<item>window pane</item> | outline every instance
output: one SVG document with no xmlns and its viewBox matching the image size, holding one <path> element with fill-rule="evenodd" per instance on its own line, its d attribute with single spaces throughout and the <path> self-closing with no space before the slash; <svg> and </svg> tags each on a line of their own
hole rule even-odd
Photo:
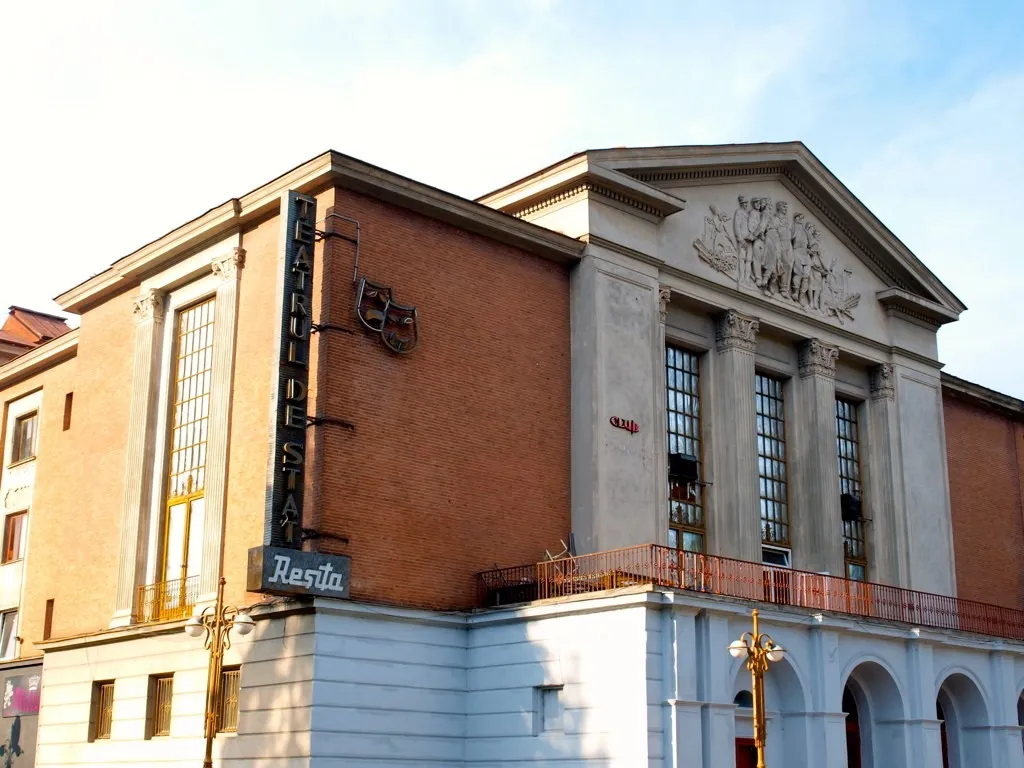
<svg viewBox="0 0 1024 768">
<path fill-rule="evenodd" d="M 703 476 L 702 466 L 699 371 L 699 356 L 679 347 L 668 346 L 666 350 L 666 377 L 667 447 L 668 453 L 688 454 L 696 457 L 698 482 Z M 675 481 L 669 478 L 669 543 L 674 547 L 681 546 L 689 551 L 703 551 L 704 541 L 703 492 L 700 484 Z"/>
<path fill-rule="evenodd" d="M 18 611 L 9 611 L 0 615 L 0 658 L 8 659 L 14 657 L 16 653 Z"/>
<path fill-rule="evenodd" d="M 240 668 L 225 668 L 222 673 L 220 696 L 219 719 L 219 731 L 236 731 L 238 723 L 238 702 L 240 690 Z"/>
<path fill-rule="evenodd" d="M 837 455 L 840 493 L 852 495 L 860 499 L 863 506 L 859 443 L 858 404 L 844 399 L 836 399 Z M 844 542 L 844 555 L 847 562 L 847 572 L 848 578 L 865 581 L 867 560 L 865 531 L 863 520 L 846 520 L 842 522 Z"/>
<path fill-rule="evenodd" d="M 94 725 L 93 739 L 109 739 L 111 734 L 113 699 L 114 701 L 114 681 L 95 682 L 94 693 L 94 712 L 92 718 Z"/>
<path fill-rule="evenodd" d="M 783 381 L 758 374 L 755 378 L 755 407 L 757 430 L 758 462 L 762 541 L 771 543 L 789 544 L 790 540 L 785 455 L 785 434 Z"/>
<path fill-rule="evenodd" d="M 3 546 L 3 557 L 2 562 L 6 563 L 21 559 L 22 555 L 22 545 L 24 521 L 26 516 L 24 512 L 6 515 Z"/>
<path fill-rule="evenodd" d="M 173 691 L 173 676 L 162 676 L 154 679 L 152 710 L 152 736 L 168 736 L 170 731 Z"/>
<path fill-rule="evenodd" d="M 169 459 L 168 498 L 172 499 L 202 491 L 204 486 L 205 449 L 208 415 L 208 397 L 212 380 L 212 352 L 215 299 L 211 297 L 199 304 L 180 311 L 177 318 L 175 381 L 170 441 L 171 453 Z"/>
<path fill-rule="evenodd" d="M 14 427 L 11 463 L 15 463 L 35 457 L 35 450 L 37 426 L 38 421 L 37 414 L 33 413 L 17 418 Z"/>
</svg>

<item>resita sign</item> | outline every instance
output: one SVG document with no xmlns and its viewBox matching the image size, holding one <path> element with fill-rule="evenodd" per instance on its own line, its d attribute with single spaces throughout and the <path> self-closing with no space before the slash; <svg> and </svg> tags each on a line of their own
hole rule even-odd
<svg viewBox="0 0 1024 768">
<path fill-rule="evenodd" d="M 263 546 L 249 550 L 248 591 L 288 594 L 298 594 L 347 598 L 349 585 L 349 557 L 302 551 L 302 516 L 306 461 L 307 400 L 309 376 L 308 370 L 315 240 L 316 199 L 290 190 L 282 201 L 281 296 L 277 375 L 274 392 L 273 421 Z"/>
</svg>

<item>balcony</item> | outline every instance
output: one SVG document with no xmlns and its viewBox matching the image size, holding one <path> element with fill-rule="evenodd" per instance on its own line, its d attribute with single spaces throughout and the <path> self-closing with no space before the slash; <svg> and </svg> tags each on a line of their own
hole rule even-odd
<svg viewBox="0 0 1024 768">
<path fill-rule="evenodd" d="M 199 575 L 181 579 L 164 581 L 138 587 L 138 610 L 137 619 L 138 623 L 152 623 L 182 619 L 192 615 L 198 597 Z"/>
<path fill-rule="evenodd" d="M 683 552 L 661 545 L 643 545 L 616 550 L 478 573 L 478 605 L 489 608 L 546 599 L 568 597 L 629 586 L 648 585 L 799 608 L 945 630 L 957 630 L 1024 641 L 1024 611 L 913 590 L 696 553 Z"/>
</svg>

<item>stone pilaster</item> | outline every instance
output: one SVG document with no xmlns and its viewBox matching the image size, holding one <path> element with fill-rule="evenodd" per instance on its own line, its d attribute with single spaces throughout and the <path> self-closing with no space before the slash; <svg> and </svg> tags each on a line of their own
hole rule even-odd
<svg viewBox="0 0 1024 768">
<path fill-rule="evenodd" d="M 835 405 L 835 369 L 839 350 L 814 338 L 802 343 L 799 352 L 799 375 L 792 385 L 792 430 L 787 443 L 791 526 L 794 549 L 794 566 L 800 569 L 844 575 L 843 541 L 839 494 Z"/>
<path fill-rule="evenodd" d="M 122 501 L 120 551 L 115 611 L 111 626 L 129 625 L 135 617 L 137 587 L 145 581 L 146 556 L 149 539 L 149 526 L 154 464 L 154 432 L 156 428 L 156 410 L 159 397 L 158 373 L 166 297 L 159 292 L 149 291 L 136 299 L 134 305 L 136 331 L 130 401 L 130 415 L 126 454 L 124 493 Z"/>
<path fill-rule="evenodd" d="M 881 364 L 870 371 L 870 399 L 867 405 L 867 429 L 862 436 L 863 467 L 865 483 L 864 514 L 871 521 L 866 526 L 869 563 L 869 577 L 872 581 L 903 586 L 910 584 L 906 568 L 906 521 L 902 511 L 903 492 L 900 474 L 897 470 L 899 463 L 898 429 L 895 390 L 895 375 L 891 364 Z"/>
<path fill-rule="evenodd" d="M 934 674 L 935 664 L 932 646 L 919 636 L 919 630 L 911 630 L 910 639 L 907 644 L 907 661 L 909 682 L 907 686 L 907 709 L 909 716 L 906 722 L 906 731 L 908 752 L 914 759 L 906 765 L 935 766 L 943 765 L 941 753 L 941 724 L 936 718 L 936 698 Z"/>
<path fill-rule="evenodd" d="M 708 520 L 709 542 L 713 554 L 761 562 L 761 551 L 754 386 L 756 340 L 759 323 L 757 319 L 729 309 L 719 317 L 716 324 L 716 357 L 714 367 L 714 419 L 717 435 L 713 449 L 717 478 L 729 478 L 712 486 L 715 514 Z"/>
<path fill-rule="evenodd" d="M 216 291 L 212 374 L 208 431 L 203 552 L 199 589 L 199 601 L 215 600 L 221 569 L 222 547 L 226 505 L 228 454 L 238 299 L 238 288 L 245 257 L 245 250 L 236 246 L 230 255 L 211 262 L 212 271 L 221 279 Z"/>
<path fill-rule="evenodd" d="M 655 382 L 654 403 L 655 422 L 658 426 L 662 449 L 662 459 L 655 462 L 655 480 L 657 484 L 655 495 L 657 502 L 657 528 L 659 536 L 655 543 L 666 544 L 669 524 L 668 478 L 667 455 L 667 389 L 666 366 L 666 331 L 667 311 L 671 298 L 671 288 L 660 285 L 658 294 L 659 302 L 658 327 L 656 337 L 657 350 L 654 358 L 658 365 L 653 377 Z"/>
<path fill-rule="evenodd" d="M 1016 686 L 1017 677 L 1015 667 L 1014 655 L 1004 650 L 1002 641 L 997 641 L 995 650 L 989 653 L 992 698 L 991 735 L 993 750 L 993 765 L 1024 768 L 1024 752 L 1021 748 L 1021 730 L 1018 724 L 1017 708 L 1018 694 Z"/>
</svg>

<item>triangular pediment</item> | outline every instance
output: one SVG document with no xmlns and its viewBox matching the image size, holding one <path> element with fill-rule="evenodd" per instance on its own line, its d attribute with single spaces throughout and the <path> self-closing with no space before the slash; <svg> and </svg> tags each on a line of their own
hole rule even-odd
<svg viewBox="0 0 1024 768">
<path fill-rule="evenodd" d="M 821 313 L 840 322 L 851 319 L 859 303 L 873 300 L 936 324 L 953 321 L 966 306 L 801 143 L 596 150 L 586 153 L 589 161 L 686 200 L 686 209 L 663 223 L 692 245 L 696 259 L 714 272 L 732 278 L 740 288 Z"/>
</svg>

